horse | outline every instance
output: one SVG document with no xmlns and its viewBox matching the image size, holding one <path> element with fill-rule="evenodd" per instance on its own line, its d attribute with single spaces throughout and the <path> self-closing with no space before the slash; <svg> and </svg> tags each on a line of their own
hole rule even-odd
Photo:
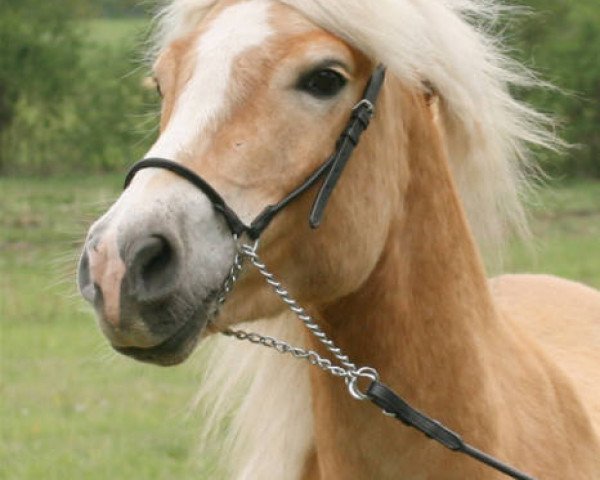
<svg viewBox="0 0 600 480">
<path fill-rule="evenodd" d="M 494 479 L 507 478 L 470 458 L 457 455 L 350 396 L 344 381 L 326 371 L 218 333 L 244 327 L 265 335 L 305 346 L 322 359 L 330 353 L 291 313 L 279 295 L 274 295 L 258 269 L 236 267 L 241 239 L 231 233 L 230 217 L 247 226 L 265 207 L 283 200 L 332 154 L 340 135 L 379 63 L 388 69 L 369 129 L 364 133 L 330 197 L 319 228 L 313 230 L 306 218 L 323 180 L 313 181 L 275 216 L 248 254 L 257 253 L 320 327 L 357 365 L 370 366 L 410 404 L 442 421 L 476 447 L 540 479 L 599 479 L 600 467 L 600 294 L 588 286 L 551 276 L 522 274 L 487 278 L 481 252 L 507 233 L 527 229 L 520 198 L 530 181 L 530 145 L 552 147 L 558 144 L 542 115 L 510 96 L 511 85 L 535 85 L 536 79 L 503 55 L 489 24 L 503 10 L 488 1 L 384 0 L 173 0 L 161 11 L 156 32 L 153 73 L 162 101 L 159 137 L 145 157 L 170 160 L 135 172 L 121 196 L 89 230 L 79 265 L 78 282 L 83 297 L 94 305 L 100 328 L 116 350 L 142 361 L 165 366 L 183 363 L 200 343 L 213 344 L 200 397 L 209 403 L 204 444 L 212 448 L 211 426 L 222 435 L 225 479 Z"/>
</svg>

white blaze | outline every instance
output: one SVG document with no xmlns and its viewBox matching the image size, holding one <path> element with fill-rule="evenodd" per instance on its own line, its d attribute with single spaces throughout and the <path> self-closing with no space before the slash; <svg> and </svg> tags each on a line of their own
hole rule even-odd
<svg viewBox="0 0 600 480">
<path fill-rule="evenodd" d="M 269 22 L 269 9 L 272 0 L 247 0 L 226 8 L 209 24 L 208 29 L 196 40 L 195 51 L 196 59 L 193 74 L 176 101 L 168 126 L 144 158 L 158 157 L 176 161 L 180 152 L 190 148 L 207 129 L 210 123 L 223 114 L 230 86 L 234 61 L 247 50 L 261 45 L 272 32 Z M 171 202 L 178 201 L 184 202 L 186 194 L 198 197 L 199 191 L 186 182 L 173 182 L 173 185 L 164 185 L 162 192 L 146 188 L 149 181 L 163 170 L 151 168 L 138 172 L 129 187 L 109 210 L 108 215 L 112 215 L 111 227 L 116 228 L 120 223 L 122 217 L 133 211 L 139 213 L 148 208 L 154 208 L 149 200 L 155 200 L 160 197 L 169 197 Z M 213 208 L 207 199 L 205 207 L 208 212 Z"/>
<path fill-rule="evenodd" d="M 272 0 L 247 0 L 225 8 L 213 19 L 208 28 L 198 39 L 194 47 L 196 59 L 194 71 L 175 104 L 171 118 L 165 130 L 145 157 L 159 157 L 176 160 L 180 152 L 193 146 L 194 142 L 206 131 L 211 122 L 223 114 L 230 86 L 234 61 L 247 50 L 261 45 L 272 32 L 269 22 L 269 10 Z M 209 200 L 190 184 L 184 181 L 162 184 L 160 188 L 148 188 L 148 184 L 155 175 L 160 174 L 164 170 L 151 168 L 138 172 L 130 185 L 108 211 L 91 229 L 105 225 L 104 237 L 117 236 L 119 232 L 127 230 L 132 218 L 153 217 L 164 212 L 166 203 L 172 207 L 189 204 L 189 198 L 202 204 L 194 206 L 196 219 L 213 215 L 213 207 Z M 203 248 L 203 239 L 198 239 L 196 247 Z M 214 245 L 206 246 L 217 250 Z"/>
<path fill-rule="evenodd" d="M 198 138 L 211 122 L 215 120 L 224 109 L 231 77 L 233 63 L 237 57 L 247 50 L 262 44 L 271 33 L 268 18 L 269 0 L 250 0 L 225 8 L 211 23 L 208 30 L 199 39 L 196 45 L 196 58 L 195 71 L 177 101 L 171 118 L 164 132 L 147 154 L 145 158 L 158 157 L 176 160 L 178 153 L 187 148 Z"/>
</svg>

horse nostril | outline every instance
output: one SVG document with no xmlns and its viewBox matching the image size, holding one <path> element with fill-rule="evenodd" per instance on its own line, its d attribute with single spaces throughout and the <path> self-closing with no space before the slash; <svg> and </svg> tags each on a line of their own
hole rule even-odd
<svg viewBox="0 0 600 480">
<path fill-rule="evenodd" d="M 96 297 L 96 289 L 91 279 L 89 261 L 89 257 L 88 253 L 84 250 L 79 261 L 77 277 L 77 283 L 80 291 L 82 295 L 88 302 L 93 303 Z"/>
<path fill-rule="evenodd" d="M 173 247 L 163 236 L 153 235 L 137 242 L 132 249 L 131 260 L 129 264 L 129 277 L 132 284 L 130 294 L 140 301 L 154 301 L 159 300 L 169 295 L 175 287 L 178 268 L 177 256 Z"/>
</svg>

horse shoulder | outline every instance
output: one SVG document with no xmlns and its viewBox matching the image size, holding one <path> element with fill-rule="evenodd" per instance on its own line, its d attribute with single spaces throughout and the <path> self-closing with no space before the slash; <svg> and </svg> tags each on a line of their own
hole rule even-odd
<svg viewBox="0 0 600 480">
<path fill-rule="evenodd" d="M 547 275 L 516 274 L 499 276 L 490 280 L 491 290 L 499 310 L 520 327 L 545 353 L 548 359 L 569 377 L 577 395 L 586 409 L 593 423 L 596 433 L 600 438 L 600 292 L 583 284 Z"/>
</svg>

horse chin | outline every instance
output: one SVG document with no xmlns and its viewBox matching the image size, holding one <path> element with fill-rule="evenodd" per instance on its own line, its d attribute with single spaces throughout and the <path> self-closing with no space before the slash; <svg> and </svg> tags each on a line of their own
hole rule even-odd
<svg viewBox="0 0 600 480">
<path fill-rule="evenodd" d="M 160 366 L 174 366 L 183 363 L 192 354 L 202 337 L 207 325 L 211 322 L 215 309 L 211 306 L 204 305 L 193 314 L 171 335 L 158 344 L 150 347 L 122 347 L 113 345 L 113 348 L 120 353 L 141 362 L 148 363 Z"/>
</svg>

